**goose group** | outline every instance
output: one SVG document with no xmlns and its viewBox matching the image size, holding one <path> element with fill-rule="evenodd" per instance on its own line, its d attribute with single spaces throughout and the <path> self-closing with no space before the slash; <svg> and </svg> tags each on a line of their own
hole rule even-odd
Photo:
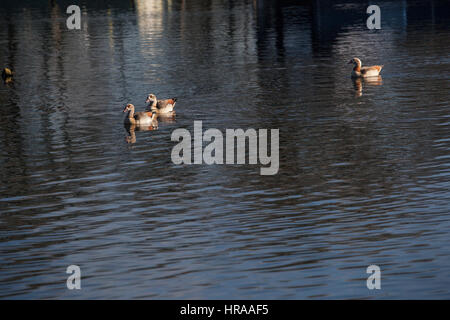
<svg viewBox="0 0 450 320">
<path fill-rule="evenodd" d="M 125 124 L 139 126 L 150 126 L 154 128 L 158 128 L 158 123 L 157 116 L 175 115 L 175 107 L 177 99 L 176 97 L 167 99 L 158 100 L 155 94 L 149 93 L 145 102 L 148 104 L 149 111 L 135 112 L 135 108 L 133 104 L 127 104 L 123 112 L 127 112 L 127 116 L 124 120 Z M 349 64 L 353 64 L 354 66 L 351 73 L 351 78 L 356 79 L 378 77 L 384 65 L 362 66 L 362 62 L 359 58 L 355 57 L 349 61 Z M 5 68 L 1 76 L 12 75 L 10 70 Z M 360 82 L 358 87 L 361 87 Z"/>
<path fill-rule="evenodd" d="M 155 94 L 151 93 L 147 96 L 146 103 L 150 104 L 147 106 L 148 110 L 137 112 L 135 110 L 135 105 L 128 103 L 124 108 L 123 112 L 128 114 L 127 115 L 124 120 L 125 125 L 129 125 L 145 127 L 151 127 L 156 130 L 158 126 L 158 116 L 164 116 L 165 118 L 176 115 L 174 109 L 176 102 L 177 98 L 173 98 L 161 100 L 157 99 Z"/>
</svg>

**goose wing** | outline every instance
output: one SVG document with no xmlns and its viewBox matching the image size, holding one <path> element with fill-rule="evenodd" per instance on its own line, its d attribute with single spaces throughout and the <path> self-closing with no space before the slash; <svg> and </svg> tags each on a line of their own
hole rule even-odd
<svg viewBox="0 0 450 320">
<path fill-rule="evenodd" d="M 170 105 L 174 106 L 176 101 L 176 98 L 170 98 L 172 99 L 158 100 L 157 105 L 158 109 L 163 109 Z"/>
<path fill-rule="evenodd" d="M 141 120 L 145 118 L 151 118 L 152 113 L 150 112 L 138 112 L 134 114 L 134 118 L 137 120 Z"/>
<path fill-rule="evenodd" d="M 377 71 L 379 73 L 383 67 L 383 65 L 376 65 L 374 66 L 362 67 L 360 72 L 362 73 L 360 74 L 364 74 L 363 75 L 368 73 L 369 72 Z"/>
</svg>

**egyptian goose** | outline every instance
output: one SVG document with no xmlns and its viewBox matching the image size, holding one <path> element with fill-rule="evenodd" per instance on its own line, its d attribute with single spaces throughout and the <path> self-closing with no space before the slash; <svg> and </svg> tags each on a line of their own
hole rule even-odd
<svg viewBox="0 0 450 320">
<path fill-rule="evenodd" d="M 149 94 L 147 98 L 146 103 L 151 103 L 150 107 L 153 112 L 160 114 L 164 114 L 172 112 L 174 112 L 174 108 L 176 103 L 177 98 L 174 98 L 162 100 L 157 100 L 156 96 L 153 94 Z"/>
<path fill-rule="evenodd" d="M 351 76 L 353 77 L 351 78 L 365 77 L 369 77 L 378 76 L 380 72 L 383 67 L 383 65 L 377 65 L 366 67 L 361 67 L 362 64 L 360 59 L 359 59 L 355 57 L 351 60 L 350 60 L 349 64 L 354 64 L 354 67 Z"/>
<path fill-rule="evenodd" d="M 140 126 L 151 126 L 155 128 L 158 126 L 157 115 L 156 113 L 150 112 L 139 112 L 135 113 L 135 109 L 134 105 L 130 104 L 127 104 L 123 111 L 124 112 L 128 112 L 128 114 L 124 121 L 126 125 L 127 124 L 135 125 Z"/>
</svg>

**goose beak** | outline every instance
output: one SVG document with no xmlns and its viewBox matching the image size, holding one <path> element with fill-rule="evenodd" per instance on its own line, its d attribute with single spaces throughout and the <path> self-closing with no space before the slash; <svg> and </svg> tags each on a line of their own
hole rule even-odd
<svg viewBox="0 0 450 320">
<path fill-rule="evenodd" d="M 351 59 L 348 63 L 348 64 L 352 64 L 353 62 Z"/>
</svg>

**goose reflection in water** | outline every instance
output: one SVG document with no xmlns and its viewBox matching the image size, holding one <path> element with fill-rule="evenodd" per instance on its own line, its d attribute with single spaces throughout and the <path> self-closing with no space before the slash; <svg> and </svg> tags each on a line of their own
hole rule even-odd
<svg viewBox="0 0 450 320">
<path fill-rule="evenodd" d="M 153 131 L 158 129 L 158 127 L 154 127 L 150 125 L 143 125 L 129 124 L 125 124 L 125 128 L 127 132 L 127 136 L 125 137 L 125 141 L 130 144 L 132 144 L 136 143 L 136 131 Z"/>
<path fill-rule="evenodd" d="M 176 118 L 175 111 L 171 112 L 173 113 L 165 114 L 158 114 L 158 118 L 157 118 L 160 123 L 174 123 L 176 122 Z"/>
<path fill-rule="evenodd" d="M 6 85 L 11 85 L 13 82 L 13 78 L 11 77 L 7 77 L 4 79 L 3 80 Z"/>
<path fill-rule="evenodd" d="M 377 77 L 357 78 L 352 79 L 354 88 L 355 90 L 355 96 L 360 97 L 361 95 L 362 97 L 363 87 L 370 86 L 377 86 L 382 85 L 382 77 L 380 76 L 375 76 Z"/>
</svg>

